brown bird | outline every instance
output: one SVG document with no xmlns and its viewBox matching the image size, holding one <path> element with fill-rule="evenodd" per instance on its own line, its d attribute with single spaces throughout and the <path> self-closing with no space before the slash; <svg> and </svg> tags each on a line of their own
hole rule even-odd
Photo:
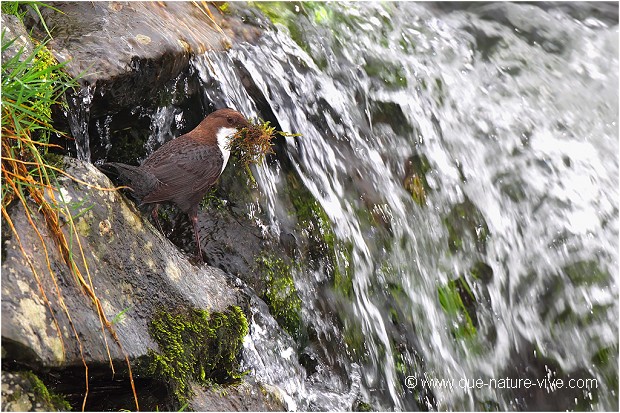
<svg viewBox="0 0 620 413">
<path fill-rule="evenodd" d="M 202 259 L 197 223 L 197 213 L 200 202 L 222 173 L 230 156 L 229 142 L 238 129 L 251 126 L 246 118 L 237 111 L 227 108 L 217 110 L 209 115 L 192 131 L 168 142 L 153 153 L 138 167 L 114 162 L 101 165 L 101 169 L 107 173 L 111 167 L 116 170 L 123 184 L 131 188 L 141 204 L 156 204 L 153 215 L 156 220 L 159 203 L 169 201 L 175 204 L 189 216 L 192 224 L 199 257 Z"/>
</svg>

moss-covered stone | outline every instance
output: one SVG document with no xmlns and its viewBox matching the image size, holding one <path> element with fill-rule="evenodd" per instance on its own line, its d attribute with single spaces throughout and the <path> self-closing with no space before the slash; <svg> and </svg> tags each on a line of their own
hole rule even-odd
<svg viewBox="0 0 620 413">
<path fill-rule="evenodd" d="M 42 380 L 34 373 L 30 371 L 24 371 L 10 372 L 2 371 L 2 402 L 4 411 L 72 411 L 71 405 L 60 395 L 51 392 Z"/>
<path fill-rule="evenodd" d="M 570 279 L 573 284 L 578 285 L 591 285 L 596 284 L 605 285 L 611 278 L 607 272 L 601 269 L 597 262 L 593 261 L 578 261 L 562 268 L 563 273 Z"/>
<path fill-rule="evenodd" d="M 602 348 L 595 353 L 591 360 L 593 364 L 601 370 L 603 378 L 610 389 L 618 389 L 619 385 L 618 372 L 618 346 L 616 345 L 606 347 Z"/>
<path fill-rule="evenodd" d="M 463 202 L 454 205 L 449 214 L 444 220 L 447 229 L 449 234 L 448 244 L 450 249 L 453 253 L 463 249 L 467 238 L 473 239 L 476 250 L 481 253 L 486 253 L 486 243 L 489 236 L 489 230 L 485 218 L 476 206 L 467 198 Z"/>
<path fill-rule="evenodd" d="M 403 334 L 399 337 L 391 337 L 391 343 L 393 359 L 395 364 L 396 376 L 401 387 L 401 391 L 408 395 L 405 399 L 413 399 L 417 406 L 417 410 L 423 411 L 436 410 L 436 402 L 431 388 L 422 380 L 412 383 L 408 377 L 420 377 L 421 372 L 425 371 L 424 362 L 417 352 L 405 338 Z M 411 404 L 407 410 L 411 410 Z"/>
<path fill-rule="evenodd" d="M 457 339 L 469 339 L 475 337 L 477 332 L 476 328 L 477 322 L 476 309 L 475 311 L 476 299 L 468 283 L 462 276 L 455 280 L 451 280 L 445 285 L 438 288 L 438 294 L 439 302 L 449 318 L 453 319 L 454 323 L 452 330 L 453 336 Z"/>
<path fill-rule="evenodd" d="M 400 103 L 386 100 L 375 99 L 369 98 L 369 105 L 371 120 L 373 125 L 380 124 L 388 125 L 397 135 L 404 136 L 418 136 L 415 132 Z"/>
<path fill-rule="evenodd" d="M 65 165 L 64 157 L 61 155 L 50 152 L 46 152 L 43 156 L 44 161 L 50 166 L 63 170 Z"/>
<path fill-rule="evenodd" d="M 358 399 L 354 402 L 353 406 L 352 411 L 359 412 L 369 412 L 373 411 L 372 407 L 370 404 L 359 399 Z"/>
<path fill-rule="evenodd" d="M 386 87 L 397 89 L 398 88 L 403 88 L 407 86 L 407 75 L 402 64 L 388 61 L 376 58 L 378 59 L 369 59 L 363 67 L 364 70 L 369 77 L 380 79 Z"/>
<path fill-rule="evenodd" d="M 243 340 L 248 331 L 248 324 L 245 316 L 238 306 L 230 306 L 226 311 L 209 313 L 205 310 L 192 308 L 161 310 L 156 312 L 149 326 L 149 332 L 159 347 L 159 352 L 150 349 L 147 362 L 142 364 L 145 374 L 168 383 L 179 405 L 185 404 L 190 393 L 190 381 L 202 384 L 210 384 L 214 383 L 225 384 L 237 381 L 243 375 L 239 370 L 238 354 L 242 347 Z"/>
<path fill-rule="evenodd" d="M 72 409 L 69 403 L 65 400 L 63 396 L 54 393 L 49 391 L 47 387 L 40 378 L 31 372 L 26 372 L 26 377 L 28 377 L 32 384 L 32 388 L 36 397 L 55 409 L 59 411 L 71 411 Z"/>
<path fill-rule="evenodd" d="M 225 203 L 219 195 L 218 197 L 218 187 L 212 187 L 207 193 L 200 203 L 200 208 L 203 209 L 213 208 L 216 209 L 225 209 Z"/>
<path fill-rule="evenodd" d="M 278 258 L 271 256 L 264 256 L 259 258 L 259 262 L 265 275 L 265 289 L 263 298 L 268 306 L 272 315 L 283 329 L 287 331 L 293 338 L 299 339 L 301 330 L 301 300 L 296 289 L 292 273 L 292 268 L 291 264 L 287 264 L 282 258 Z"/>
<path fill-rule="evenodd" d="M 475 280 L 479 280 L 483 282 L 483 283 L 487 283 L 491 281 L 493 277 L 493 271 L 491 267 L 487 264 L 481 261 L 479 261 L 474 264 L 470 270 L 470 273 Z"/>
<path fill-rule="evenodd" d="M 418 205 L 422 206 L 426 204 L 426 197 L 430 187 L 427 181 L 426 174 L 431 170 L 430 165 L 425 156 L 416 154 L 407 159 L 405 166 L 405 177 L 403 181 L 403 186 L 411 195 L 413 199 Z"/>
<path fill-rule="evenodd" d="M 294 207 L 298 226 L 301 231 L 308 239 L 308 261 L 311 268 L 319 268 L 322 263 L 328 275 L 332 277 L 335 289 L 346 297 L 350 297 L 353 291 L 351 260 L 352 245 L 337 239 L 328 216 L 320 204 L 304 186 L 295 175 L 291 173 L 287 177 L 287 183 L 288 195 Z"/>
<path fill-rule="evenodd" d="M 366 344 L 366 336 L 362 328 L 361 322 L 359 320 L 350 318 L 343 321 L 343 334 L 344 340 L 348 354 L 354 359 L 358 361 L 363 361 L 367 359 L 368 355 L 368 350 Z"/>
</svg>

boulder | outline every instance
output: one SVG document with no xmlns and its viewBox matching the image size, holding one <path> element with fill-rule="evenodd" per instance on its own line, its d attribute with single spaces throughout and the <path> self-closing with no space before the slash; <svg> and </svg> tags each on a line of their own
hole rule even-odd
<svg viewBox="0 0 620 413">
<path fill-rule="evenodd" d="M 82 96 L 90 101 L 90 116 L 97 117 L 134 107 L 153 96 L 153 91 L 158 89 L 187 69 L 191 55 L 203 53 L 208 50 L 225 50 L 238 40 L 249 41 L 259 37 L 259 29 L 244 24 L 240 18 L 221 11 L 210 2 L 111 2 L 49 2 L 53 8 L 40 7 L 42 16 L 53 38 L 47 45 L 59 62 L 66 62 L 65 68 L 69 75 L 78 79 L 82 85 L 89 88 L 90 96 Z M 35 28 L 34 34 L 42 41 L 47 34 L 35 13 L 30 13 L 31 18 L 26 20 L 28 28 Z"/>
<path fill-rule="evenodd" d="M 157 308 L 194 307 L 220 312 L 231 305 L 243 305 L 244 300 L 236 287 L 229 284 L 229 277 L 221 270 L 203 265 L 192 265 L 183 254 L 148 222 L 144 220 L 134 206 L 117 191 L 102 191 L 96 187 L 111 188 L 111 182 L 92 165 L 64 157 L 66 171 L 81 182 L 60 176 L 59 204 L 72 214 L 77 232 L 72 235 L 68 224 L 63 226 L 65 237 L 73 243 L 73 257 L 84 278 L 98 297 L 109 321 L 117 317 L 114 327 L 131 360 L 146 354 L 148 349 L 157 347 L 149 335 L 147 323 Z M 104 333 L 92 300 L 78 283 L 51 241 L 53 237 L 33 206 L 31 212 L 42 240 L 29 223 L 21 205 L 17 204 L 10 208 L 11 219 L 19 234 L 19 241 L 13 233 L 5 228 L 2 267 L 2 339 L 8 358 L 28 363 L 36 362 L 45 367 L 63 367 L 81 364 L 80 349 L 69 324 L 69 316 L 81 340 L 86 361 L 107 364 L 108 358 L 103 339 L 105 335 L 113 362 L 124 362 L 123 354 L 108 333 Z M 89 267 L 87 271 L 80 256 L 81 247 Z M 58 335 L 54 319 L 58 324 L 63 336 Z M 41 290 L 45 291 L 49 306 L 45 302 Z M 28 262 L 20 249 L 27 253 Z"/>
</svg>

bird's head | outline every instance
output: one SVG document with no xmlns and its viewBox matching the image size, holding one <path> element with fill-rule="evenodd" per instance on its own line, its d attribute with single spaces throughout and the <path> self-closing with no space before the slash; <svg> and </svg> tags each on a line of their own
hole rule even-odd
<svg viewBox="0 0 620 413">
<path fill-rule="evenodd" d="M 230 128 L 241 129 L 245 127 L 249 127 L 250 123 L 242 114 L 235 110 L 227 108 L 217 110 L 206 117 L 205 121 L 217 128 Z"/>
</svg>

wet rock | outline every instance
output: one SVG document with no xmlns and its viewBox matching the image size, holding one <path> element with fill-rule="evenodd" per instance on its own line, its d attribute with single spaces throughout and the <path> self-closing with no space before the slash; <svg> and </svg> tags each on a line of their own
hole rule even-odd
<svg viewBox="0 0 620 413">
<path fill-rule="evenodd" d="M 111 182 L 92 165 L 64 157 L 66 171 L 83 182 L 77 182 L 63 176 L 58 178 L 62 197 L 59 201 L 72 214 L 76 232 L 70 233 L 70 225 L 61 223 L 65 236 L 71 241 L 74 260 L 84 279 L 98 297 L 107 318 L 114 322 L 113 327 L 131 360 L 146 355 L 149 348 L 156 348 L 156 344 L 150 337 L 147 324 L 156 308 L 190 306 L 219 312 L 231 305 L 244 305 L 244 300 L 235 287 L 229 285 L 227 275 L 221 270 L 206 266 L 195 266 L 151 225 L 143 220 L 139 213 L 118 191 L 100 191 L 97 187 L 111 187 Z M 10 207 L 11 219 L 18 231 L 19 239 L 10 231 L 3 231 L 2 291 L 2 327 L 3 361 L 37 365 L 41 368 L 81 366 L 80 349 L 72 329 L 79 335 L 85 360 L 94 363 L 109 364 L 103 337 L 108 343 L 111 359 L 116 363 L 124 364 L 124 357 L 108 332 L 102 333 L 103 328 L 92 301 L 70 271 L 53 243 L 54 237 L 31 204 L 31 210 L 42 238 L 37 235 L 28 222 L 20 203 Z M 80 247 L 84 252 L 88 270 L 80 257 Z M 26 261 L 20 249 L 28 256 Z M 49 304 L 42 295 L 43 290 Z"/>
<path fill-rule="evenodd" d="M 427 180 L 426 175 L 430 170 L 430 166 L 428 160 L 424 155 L 414 154 L 407 159 L 405 163 L 405 176 L 403 180 L 403 186 L 411 195 L 414 201 L 421 206 L 426 205 L 426 194 L 431 190 Z"/>
<path fill-rule="evenodd" d="M 464 201 L 458 204 L 454 205 L 449 214 L 444 219 L 444 223 L 448 230 L 449 236 L 448 243 L 450 250 L 454 253 L 458 251 L 468 251 L 474 247 L 477 252 L 482 254 L 486 254 L 487 240 L 490 234 L 485 217 L 470 199 L 466 197 Z"/>
<path fill-rule="evenodd" d="M 70 410 L 70 406 L 62 397 L 49 392 L 44 383 L 35 375 L 31 372 L 23 371 L 10 372 L 2 371 L 2 401 L 3 411 L 65 411 Z"/>
<path fill-rule="evenodd" d="M 188 407 L 195 411 L 286 411 L 285 405 L 277 390 L 266 385 L 255 382 L 252 378 L 248 378 L 238 385 L 203 387 L 193 385 L 192 389 L 194 396 Z"/>
<path fill-rule="evenodd" d="M 23 48 L 23 52 L 22 56 L 27 56 L 32 52 L 33 46 L 25 27 L 17 17 L 13 15 L 1 14 L 0 16 L 2 29 L 6 40 L 7 41 L 15 39 L 14 43 L 7 47 L 2 53 L 2 60 L 5 61 L 16 55 L 22 47 Z"/>
<path fill-rule="evenodd" d="M 40 7 L 43 18 L 53 37 L 48 46 L 59 62 L 67 62 L 65 68 L 71 76 L 80 78 L 81 85 L 90 86 L 92 99 L 90 115 L 95 117 L 135 106 L 188 67 L 190 56 L 210 50 L 225 50 L 237 41 L 249 41 L 257 38 L 260 32 L 258 28 L 246 27 L 241 19 L 221 12 L 212 3 L 200 2 L 50 2 L 52 8 Z M 36 14 L 30 13 L 31 18 L 25 21 L 29 29 L 35 28 L 35 34 L 41 41 L 46 34 Z"/>
</svg>

